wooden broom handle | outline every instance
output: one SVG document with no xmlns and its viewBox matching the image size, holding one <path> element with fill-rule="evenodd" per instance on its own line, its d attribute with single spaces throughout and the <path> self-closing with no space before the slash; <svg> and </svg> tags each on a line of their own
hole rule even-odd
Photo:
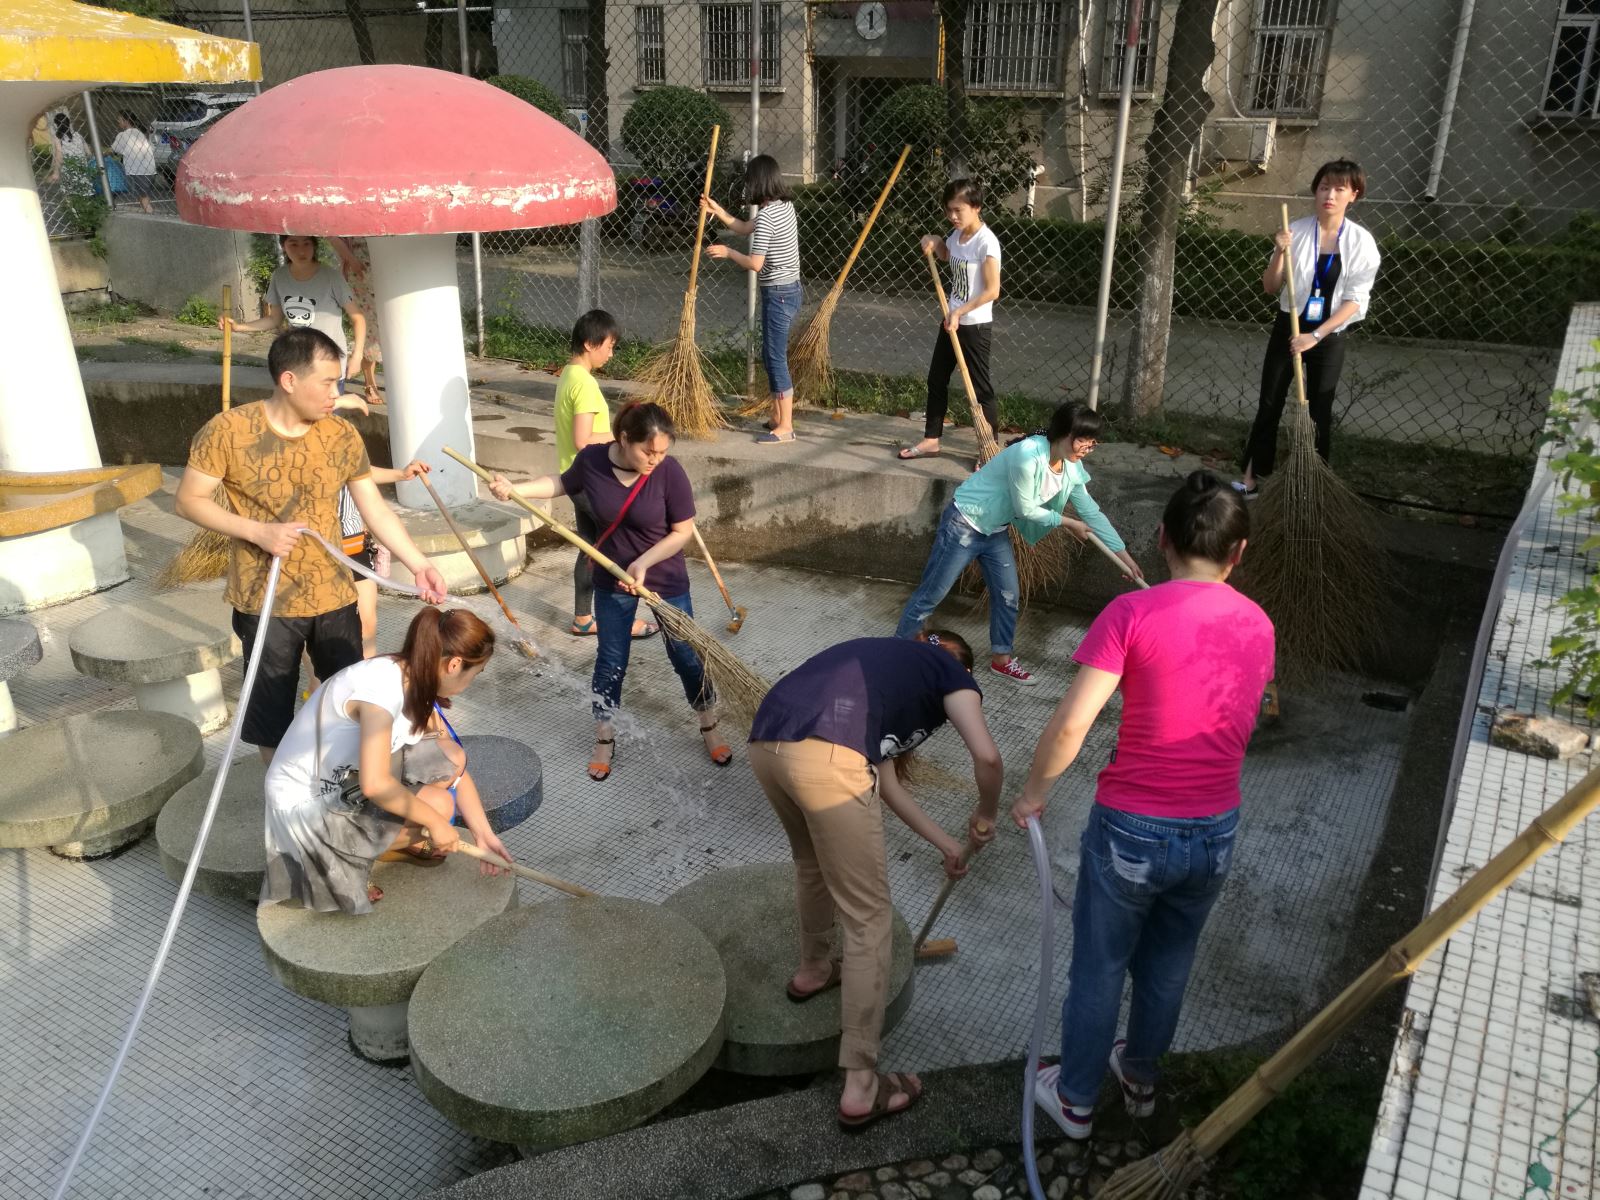
<svg viewBox="0 0 1600 1200">
<path fill-rule="evenodd" d="M 696 238 L 692 260 L 688 292 L 693 293 L 697 287 L 698 271 L 708 213 L 707 205 L 702 202 L 699 207 Z M 709 197 L 711 191 L 717 150 L 720 137 L 720 125 L 713 125 L 712 130 L 710 151 L 708 156 L 703 193 Z"/>
<path fill-rule="evenodd" d="M 510 609 L 490 576 L 468 543 L 467 537 L 424 474 L 417 477 L 424 487 L 463 550 L 513 627 L 521 631 L 521 625 Z"/>
<path fill-rule="evenodd" d="M 1204 1157 L 1211 1157 L 1353 1022 L 1391 985 L 1411 975 L 1423 961 L 1545 852 L 1558 843 L 1600 805 L 1600 767 L 1585 776 L 1415 927 L 1309 1022 L 1193 1131 L 1194 1146 Z"/>
<path fill-rule="evenodd" d="M 519 876 L 577 897 L 594 897 L 599 894 L 579 885 L 510 861 L 462 839 L 457 842 L 454 851 L 491 864 Z"/>
<path fill-rule="evenodd" d="M 635 589 L 640 598 L 653 606 L 663 604 L 662 598 L 651 590 L 640 585 L 620 566 L 600 551 L 556 520 L 548 511 L 539 508 L 514 491 L 511 499 L 589 557 L 620 581 Z M 479 465 L 446 445 L 442 451 L 485 481 L 492 482 L 492 475 Z"/>
<path fill-rule="evenodd" d="M 958 336 L 955 332 L 946 329 L 963 382 L 974 422 L 974 427 L 980 443 L 997 446 L 994 431 L 990 428 L 978 402 Z M 943 323 L 948 320 L 949 310 L 933 251 L 927 250 L 925 256 L 939 303 Z"/>
<path fill-rule="evenodd" d="M 729 610 L 730 615 L 737 619 L 737 610 L 723 579 L 696 524 L 691 527 L 694 538 Z"/>
<path fill-rule="evenodd" d="M 1298 304 L 1293 275 L 1292 239 L 1290 249 L 1285 252 L 1285 285 L 1289 295 L 1290 307 L 1291 342 L 1300 335 Z M 1308 407 L 1308 402 L 1305 387 L 1303 362 L 1300 353 L 1291 351 L 1291 356 L 1298 403 L 1303 407 Z M 1288 207 L 1286 203 L 1281 205 L 1282 230 L 1292 236 Z"/>
<path fill-rule="evenodd" d="M 924 945 L 936 921 L 947 902 L 957 880 L 947 877 L 944 882 L 926 919 L 913 944 L 913 950 L 918 949 Z M 965 866 L 980 848 L 969 839 L 960 856 L 960 862 Z"/>
<path fill-rule="evenodd" d="M 231 350 L 232 328 L 232 286 L 224 285 L 222 289 L 222 300 L 223 314 L 228 320 L 223 329 L 221 409 L 224 413 L 230 410 L 231 402 Z"/>
<path fill-rule="evenodd" d="M 841 288 L 854 265 L 909 155 L 912 145 L 906 144 L 903 149 L 860 232 L 852 249 L 837 277 L 834 288 Z"/>
</svg>

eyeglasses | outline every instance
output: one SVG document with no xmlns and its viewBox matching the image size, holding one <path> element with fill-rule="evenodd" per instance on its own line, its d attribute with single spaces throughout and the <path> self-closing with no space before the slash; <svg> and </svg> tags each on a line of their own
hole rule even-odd
<svg viewBox="0 0 1600 1200">
<path fill-rule="evenodd" d="M 1098 444 L 1097 439 L 1087 438 L 1074 439 L 1074 448 L 1080 452 L 1086 454 L 1092 452 Z"/>
</svg>

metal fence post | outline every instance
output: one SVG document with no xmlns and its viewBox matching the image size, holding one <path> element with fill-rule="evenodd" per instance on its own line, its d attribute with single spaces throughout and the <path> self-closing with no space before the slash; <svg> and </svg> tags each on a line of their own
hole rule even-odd
<svg viewBox="0 0 1600 1200">
<path fill-rule="evenodd" d="M 746 162 L 759 153 L 760 135 L 760 80 L 762 65 L 761 15 L 762 9 L 761 0 L 751 0 L 750 65 L 751 82 L 749 151 L 746 156 Z M 755 387 L 758 293 L 758 282 L 755 272 L 747 272 L 747 351 L 746 394 L 752 401 L 755 397 Z M 754 221 L 758 207 L 752 203 L 749 207 L 750 220 Z"/>
<path fill-rule="evenodd" d="M 473 263 L 476 329 L 476 352 L 479 357 L 484 357 L 486 348 L 481 241 L 481 234 L 474 232 L 470 234 Z M 459 48 L 460 74 L 471 76 L 468 37 L 466 0 L 457 0 L 457 20 Z"/>
<path fill-rule="evenodd" d="M 245 42 L 254 42 L 252 10 L 250 0 L 241 0 L 241 8 L 244 37 Z M 252 81 L 253 93 L 259 96 L 262 90 L 260 80 Z"/>
<path fill-rule="evenodd" d="M 113 206 L 113 197 L 98 129 L 93 100 L 91 91 L 86 90 L 82 93 L 85 109 L 86 121 L 89 131 L 91 144 L 105 199 L 108 206 Z"/>
<path fill-rule="evenodd" d="M 579 235 L 578 286 L 580 313 L 602 307 L 599 262 L 600 254 L 600 224 L 598 218 L 589 218 L 580 222 Z"/>
</svg>

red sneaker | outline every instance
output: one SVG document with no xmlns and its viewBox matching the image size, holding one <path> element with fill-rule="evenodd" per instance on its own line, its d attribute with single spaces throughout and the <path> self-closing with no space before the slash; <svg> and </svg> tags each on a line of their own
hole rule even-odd
<svg viewBox="0 0 1600 1200">
<path fill-rule="evenodd" d="M 1033 686 L 1039 681 L 1034 675 L 1022 667 L 1015 657 L 1009 657 L 1003 665 L 995 665 L 991 659 L 990 670 L 994 673 L 1022 686 Z"/>
</svg>

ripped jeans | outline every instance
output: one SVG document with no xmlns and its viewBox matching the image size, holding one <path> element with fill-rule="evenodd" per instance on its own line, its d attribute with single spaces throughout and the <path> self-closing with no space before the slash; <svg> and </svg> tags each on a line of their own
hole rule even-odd
<svg viewBox="0 0 1600 1200">
<path fill-rule="evenodd" d="M 960 515 L 953 502 L 945 508 L 919 585 L 908 601 L 896 630 L 896 638 L 913 638 L 955 584 L 968 564 L 975 560 L 979 563 L 989 594 L 990 651 L 994 656 L 1011 654 L 1018 616 L 1019 583 L 1008 526 L 988 535 L 980 533 Z"/>
<path fill-rule="evenodd" d="M 1130 1080 L 1155 1085 L 1159 1060 L 1172 1043 L 1200 932 L 1224 884 L 1231 862 L 1239 811 L 1195 818 L 1166 818 L 1129 813 L 1095 804 L 1083 834 L 1073 916 L 1074 943 L 1063 1010 L 1061 1068 L 1057 1091 L 1068 1105 L 1093 1105 L 1099 1094 L 1116 1032 L 1125 975 L 1132 974 L 1133 988 L 1123 1068 Z"/>
</svg>

